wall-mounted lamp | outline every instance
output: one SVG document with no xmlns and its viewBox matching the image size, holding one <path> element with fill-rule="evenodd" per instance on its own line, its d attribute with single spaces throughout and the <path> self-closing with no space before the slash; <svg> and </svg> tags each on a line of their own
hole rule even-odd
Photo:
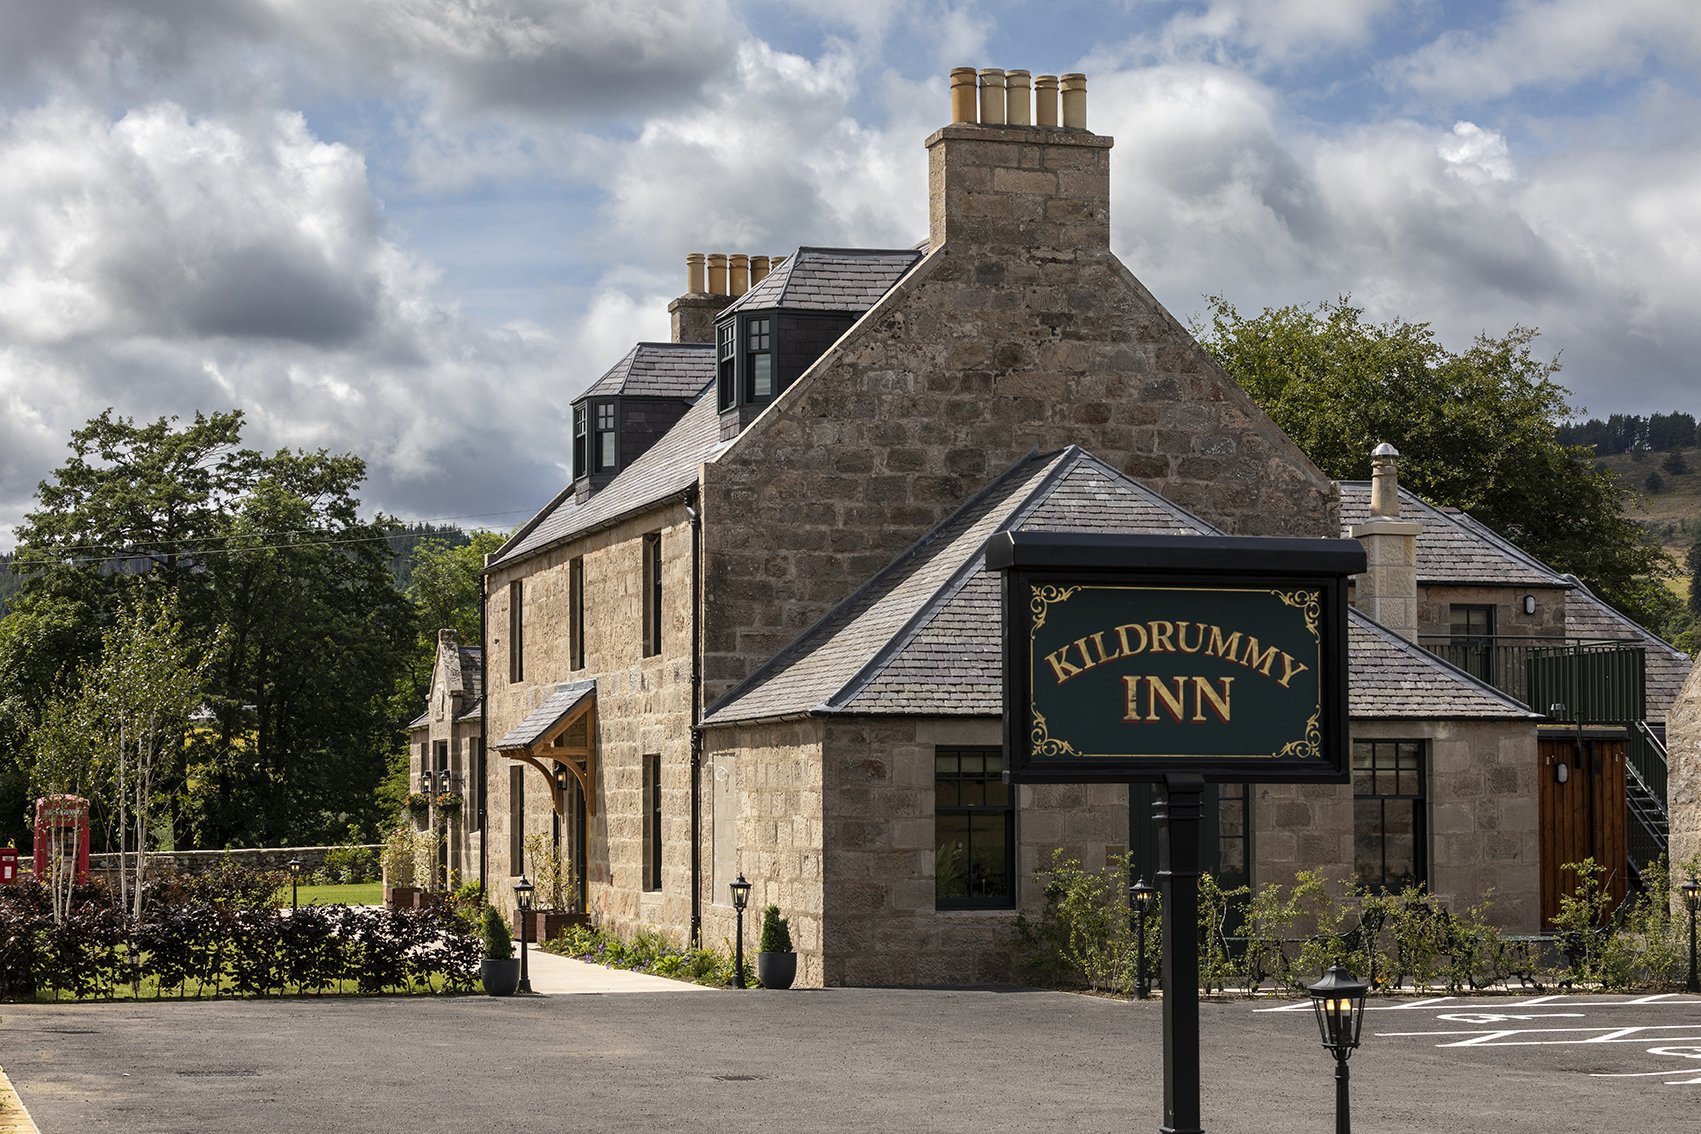
<svg viewBox="0 0 1701 1134">
<path fill-rule="evenodd" d="M 1561 784 L 1567 783 L 1569 778 L 1569 768 L 1567 763 L 1560 762 L 1555 765 L 1554 772 L 1556 783 Z"/>
<path fill-rule="evenodd" d="M 1537 602 L 1536 597 L 1532 594 L 1526 593 L 1522 598 L 1522 610 L 1525 615 L 1532 615 L 1536 612 Z"/>
</svg>

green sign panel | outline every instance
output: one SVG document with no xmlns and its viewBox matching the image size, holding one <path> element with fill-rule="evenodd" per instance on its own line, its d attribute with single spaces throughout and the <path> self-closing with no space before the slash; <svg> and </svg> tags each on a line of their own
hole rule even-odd
<svg viewBox="0 0 1701 1134">
<path fill-rule="evenodd" d="M 1030 728 L 1033 753 L 1043 757 L 1192 756 L 1253 760 L 1321 758 L 1323 644 L 1321 634 L 1321 592 L 1316 588 L 1201 589 L 1170 586 L 1030 585 L 1028 652 Z"/>
<path fill-rule="evenodd" d="M 1006 744 L 1012 781 L 1129 782 L 1188 772 L 1224 781 L 1342 781 L 1347 778 L 1344 579 L 1362 563 L 1362 551 L 1351 541 L 1278 540 L 1220 537 L 1100 537 L 1007 533 L 987 549 L 989 565 L 1003 572 Z"/>
</svg>

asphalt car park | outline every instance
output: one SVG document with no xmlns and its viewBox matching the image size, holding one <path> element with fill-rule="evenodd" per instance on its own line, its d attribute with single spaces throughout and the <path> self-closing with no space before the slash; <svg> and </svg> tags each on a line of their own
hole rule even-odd
<svg viewBox="0 0 1701 1134">
<path fill-rule="evenodd" d="M 4 1006 L 0 1059 L 43 1131 L 212 1132 L 551 1130 L 642 1131 L 1155 1131 L 1162 1120 L 1162 1005 L 1029 990 L 838 989 L 689 995 L 654 993 L 518 998 L 362 999 Z M 1373 1001 L 1351 1070 L 1354 1130 L 1522 1133 L 1624 1129 L 1653 1134 L 1695 1130 L 1701 1110 L 1701 996 L 1439 997 Z M 1334 1079 L 1307 1002 L 1240 999 L 1202 1004 L 1204 1127 L 1215 1134 L 1331 1130 Z"/>
</svg>

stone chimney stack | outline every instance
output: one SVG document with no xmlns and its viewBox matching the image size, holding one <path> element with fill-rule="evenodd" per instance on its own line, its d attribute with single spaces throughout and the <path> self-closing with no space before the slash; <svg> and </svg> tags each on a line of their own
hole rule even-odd
<svg viewBox="0 0 1701 1134">
<path fill-rule="evenodd" d="M 1390 443 L 1382 442 L 1372 452 L 1373 473 L 1370 514 L 1366 522 L 1353 525 L 1349 535 L 1363 544 L 1367 557 L 1367 570 L 1356 579 L 1355 606 L 1377 622 L 1415 643 L 1418 635 L 1418 602 L 1416 568 L 1416 542 L 1423 525 L 1415 520 L 1401 520 L 1397 473 L 1399 453 Z"/>
<path fill-rule="evenodd" d="M 701 251 L 687 254 L 687 288 L 684 294 L 670 302 L 668 306 L 672 327 L 672 341 L 676 343 L 712 343 L 714 339 L 714 324 L 717 314 L 735 298 L 725 293 L 726 259 L 725 254 L 718 254 L 720 285 L 718 294 L 711 286 L 706 265 L 708 258 Z"/>
<path fill-rule="evenodd" d="M 956 68 L 951 75 L 952 122 L 927 139 L 930 163 L 930 239 L 934 248 L 954 242 L 1008 255 L 1019 249 L 1055 249 L 1072 257 L 1109 255 L 1109 152 L 1114 139 L 1087 131 L 1087 78 L 1080 74 L 1031 76 L 1026 70 Z"/>
</svg>

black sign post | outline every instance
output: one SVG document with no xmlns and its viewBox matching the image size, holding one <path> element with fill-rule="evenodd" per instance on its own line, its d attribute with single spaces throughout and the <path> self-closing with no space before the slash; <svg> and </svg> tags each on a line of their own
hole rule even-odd
<svg viewBox="0 0 1701 1134">
<path fill-rule="evenodd" d="M 1013 783 L 1078 782 L 1158 783 L 1159 881 L 1163 896 L 1164 1134 L 1201 1134 L 1197 904 L 1205 782 L 1348 782 L 1345 579 L 1365 569 L 1365 553 L 1356 541 L 1003 532 L 986 544 L 987 566 L 1003 578 L 1006 779 Z"/>
</svg>

